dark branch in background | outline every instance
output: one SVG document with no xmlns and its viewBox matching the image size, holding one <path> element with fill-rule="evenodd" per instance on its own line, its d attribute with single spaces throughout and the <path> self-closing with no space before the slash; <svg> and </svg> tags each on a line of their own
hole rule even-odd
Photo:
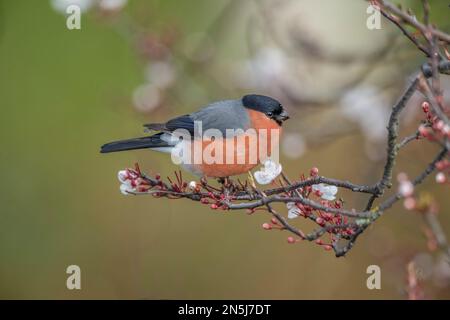
<svg viewBox="0 0 450 320">
<path fill-rule="evenodd" d="M 447 259 L 449 259 L 448 261 L 450 261 L 450 248 L 447 238 L 438 219 L 437 218 L 436 214 L 432 212 L 427 212 L 423 214 L 423 216 L 424 220 L 431 230 L 437 244 L 440 250 L 446 255 Z"/>
<path fill-rule="evenodd" d="M 214 186 L 204 179 L 192 186 L 183 181 L 181 173 L 176 173 L 176 181 L 163 182 L 159 176 L 153 178 L 141 173 L 138 167 L 130 173 L 138 177 L 134 182 L 139 186 L 134 194 L 143 194 L 174 199 L 186 198 L 207 205 L 216 210 L 239 210 L 246 209 L 250 215 L 260 210 L 270 212 L 272 221 L 263 225 L 264 229 L 275 229 L 286 230 L 293 235 L 287 239 L 291 243 L 307 240 L 312 241 L 328 250 L 334 250 L 336 257 L 343 256 L 351 250 L 360 235 L 398 201 L 406 197 L 399 191 L 387 197 L 383 196 L 387 189 L 391 188 L 393 173 L 397 156 L 404 146 L 413 141 L 424 137 L 419 129 L 411 135 L 399 140 L 399 118 L 414 92 L 421 92 L 426 100 L 431 106 L 427 123 L 422 124 L 426 129 L 433 130 L 437 121 L 449 124 L 447 112 L 443 103 L 442 92 L 440 88 L 440 74 L 450 74 L 450 62 L 441 51 L 446 52 L 441 43 L 450 44 L 450 36 L 429 23 L 428 3 L 424 0 L 424 23 L 420 22 L 408 13 L 386 1 L 372 1 L 379 9 L 382 15 L 394 24 L 427 58 L 418 75 L 416 75 L 398 101 L 392 108 L 388 124 L 387 151 L 385 165 L 379 180 L 372 185 L 362 185 L 347 181 L 318 176 L 316 171 L 298 181 L 291 182 L 284 173 L 278 181 L 279 187 L 262 190 L 256 187 L 251 176 L 249 181 L 244 182 L 227 179 L 218 186 Z M 365 208 L 358 210 L 344 208 L 344 204 L 341 200 L 333 201 L 323 200 L 312 187 L 319 184 L 324 184 L 346 189 L 352 192 L 370 195 Z M 436 164 L 448 156 L 450 148 L 448 137 L 430 139 L 441 148 L 434 158 L 412 182 L 414 186 L 420 185 L 436 168 Z M 276 203 L 288 205 L 299 215 L 314 222 L 318 228 L 308 233 L 295 226 L 282 214 L 273 207 Z M 424 217 L 437 236 L 440 247 L 448 251 L 448 243 L 440 225 L 431 215 Z M 407 28 L 413 28 L 415 33 L 410 32 Z M 420 38 L 414 34 L 421 34 Z M 374 205 L 378 198 L 379 203 Z"/>
</svg>

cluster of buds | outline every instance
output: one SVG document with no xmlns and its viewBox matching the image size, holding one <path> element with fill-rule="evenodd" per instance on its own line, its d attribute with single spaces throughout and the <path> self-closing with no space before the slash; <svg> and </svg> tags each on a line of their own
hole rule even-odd
<svg viewBox="0 0 450 320">
<path fill-rule="evenodd" d="M 127 168 L 129 169 L 122 170 L 118 172 L 118 179 L 121 183 L 120 187 L 120 191 L 125 195 L 133 194 L 137 193 L 146 192 L 151 188 L 150 184 L 146 180 L 142 178 L 141 174 L 138 170 Z"/>
<path fill-rule="evenodd" d="M 325 251 L 329 251 L 332 250 L 332 245 L 330 244 L 324 243 L 322 239 L 317 239 L 313 242 L 316 244 L 322 247 Z M 287 242 L 290 244 L 294 244 L 303 240 L 304 239 L 297 239 L 294 237 L 290 236 L 287 238 Z"/>
<path fill-rule="evenodd" d="M 148 177 L 142 174 L 137 163 L 135 169 L 131 169 L 129 168 L 118 172 L 118 179 L 121 184 L 120 189 L 122 193 L 126 195 L 131 194 L 142 193 L 154 191 L 150 193 L 155 197 L 180 198 L 176 193 L 182 194 L 190 190 L 196 193 L 200 193 L 202 184 L 192 181 L 189 183 L 183 180 L 183 177 L 181 171 L 175 171 L 175 178 L 166 177 L 168 182 L 163 182 L 160 175 L 156 174 L 152 177 Z"/>
<path fill-rule="evenodd" d="M 226 210 L 229 208 L 224 204 L 223 203 L 225 199 L 226 198 L 224 194 L 217 195 L 212 192 L 208 192 L 206 196 L 201 198 L 200 202 L 203 204 L 209 205 L 211 209 L 216 210 Z"/>
<path fill-rule="evenodd" d="M 183 180 L 183 177 L 181 171 L 175 171 L 175 181 L 174 181 L 169 177 L 167 177 L 168 182 L 169 180 L 171 190 L 175 192 L 181 193 L 185 192 L 189 185 L 186 181 Z"/>
<path fill-rule="evenodd" d="M 313 212 L 313 210 L 311 207 L 304 205 L 300 203 L 289 202 L 286 204 L 288 211 L 288 218 L 290 219 L 294 219 L 300 216 L 306 218 L 310 216 Z"/>
<path fill-rule="evenodd" d="M 338 189 L 336 186 L 323 184 L 324 183 L 321 183 L 310 186 L 306 186 L 299 189 L 300 192 L 304 198 L 308 198 L 312 194 L 324 200 L 331 201 L 335 200 Z M 313 167 L 310 171 L 310 178 L 314 178 L 318 176 L 319 170 L 317 167 Z M 300 179 L 303 181 L 306 180 L 305 175 L 301 175 Z"/>
<path fill-rule="evenodd" d="M 329 251 L 332 250 L 332 245 L 330 244 L 324 243 L 322 239 L 321 240 L 320 238 L 315 240 L 315 244 L 316 244 L 322 247 L 325 251 Z"/>
<path fill-rule="evenodd" d="M 286 204 L 288 211 L 288 219 L 293 219 L 300 216 L 314 221 L 318 226 L 327 228 L 326 232 L 330 237 L 329 244 L 320 238 L 312 239 L 305 235 L 298 237 L 289 236 L 286 242 L 293 244 L 305 240 L 314 240 L 314 243 L 320 246 L 327 251 L 332 250 L 332 243 L 336 240 L 337 236 L 342 237 L 347 237 L 353 235 L 356 231 L 352 228 L 332 228 L 333 225 L 339 226 L 349 223 L 349 218 L 340 214 L 331 213 L 316 209 L 304 204 L 297 202 L 289 202 Z M 340 209 L 344 206 L 341 200 L 335 200 L 335 196 L 338 190 L 336 186 L 331 186 L 323 184 L 316 184 L 298 189 L 302 197 L 306 199 L 313 195 L 320 198 L 320 204 L 326 208 Z M 276 218 L 272 218 L 271 222 L 267 222 L 262 225 L 263 230 L 272 230 L 274 229 L 283 230 L 285 229 Z M 315 167 L 310 170 L 310 177 L 314 178 L 318 176 L 319 170 Z M 305 176 L 301 175 L 301 180 L 306 180 Z M 288 192 L 286 195 L 291 196 Z"/>
<path fill-rule="evenodd" d="M 435 166 L 438 171 L 438 172 L 435 177 L 437 183 L 442 184 L 450 182 L 449 175 L 450 177 L 450 162 L 448 159 L 444 159 L 438 162 L 437 162 Z"/>
<path fill-rule="evenodd" d="M 433 114 L 430 110 L 430 104 L 426 101 L 422 103 L 422 109 L 425 114 L 426 118 L 426 124 L 422 124 L 419 128 L 419 135 L 431 141 L 437 141 L 443 139 L 450 139 L 450 126 Z"/>
<path fill-rule="evenodd" d="M 262 224 L 262 228 L 265 230 L 270 230 L 275 229 L 282 230 L 284 229 L 280 224 L 277 219 L 273 218 L 270 221 Z"/>
</svg>

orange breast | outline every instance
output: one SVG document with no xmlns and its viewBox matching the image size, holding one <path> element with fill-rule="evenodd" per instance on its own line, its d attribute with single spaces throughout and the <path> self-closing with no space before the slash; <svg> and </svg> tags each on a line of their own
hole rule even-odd
<svg viewBox="0 0 450 320">
<path fill-rule="evenodd" d="M 249 110 L 251 125 L 254 130 L 246 131 L 246 134 L 233 138 L 223 139 L 221 147 L 218 140 L 210 141 L 202 141 L 203 160 L 201 164 L 195 165 L 196 169 L 202 172 L 204 176 L 213 177 L 227 177 L 245 173 L 252 169 L 273 153 L 271 151 L 278 147 L 279 138 L 281 134 L 281 128 L 277 123 L 261 113 L 253 110 Z M 210 163 L 212 159 L 219 160 L 214 163 Z"/>
</svg>

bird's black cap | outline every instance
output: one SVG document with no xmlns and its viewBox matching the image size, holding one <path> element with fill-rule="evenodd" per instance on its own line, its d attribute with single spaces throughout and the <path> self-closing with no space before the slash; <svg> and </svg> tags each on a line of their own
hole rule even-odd
<svg viewBox="0 0 450 320">
<path fill-rule="evenodd" d="M 283 109 L 279 101 L 267 96 L 254 94 L 245 95 L 242 99 L 242 102 L 245 107 L 259 111 L 263 113 L 281 113 Z"/>
</svg>

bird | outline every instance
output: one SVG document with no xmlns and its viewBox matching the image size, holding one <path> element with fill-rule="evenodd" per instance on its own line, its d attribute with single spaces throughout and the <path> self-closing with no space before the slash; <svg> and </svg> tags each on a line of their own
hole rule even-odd
<svg viewBox="0 0 450 320">
<path fill-rule="evenodd" d="M 107 143 L 101 146 L 100 153 L 107 153 L 140 149 L 146 149 L 173 154 L 178 152 L 178 156 L 171 159 L 179 159 L 185 152 L 186 156 L 179 164 L 189 172 L 197 176 L 223 179 L 233 176 L 246 173 L 272 156 L 273 148 L 278 148 L 283 124 L 290 117 L 285 109 L 278 100 L 264 95 L 254 94 L 249 94 L 237 99 L 223 100 L 210 103 L 196 112 L 179 116 L 162 123 L 155 123 L 143 124 L 147 132 L 154 131 L 158 132 L 152 135 Z M 207 161 L 205 154 L 209 154 L 215 161 Z M 204 153 L 197 162 L 195 158 L 200 153 Z M 256 138 L 256 144 L 252 137 Z M 199 125 L 201 130 L 197 130 Z"/>
</svg>

